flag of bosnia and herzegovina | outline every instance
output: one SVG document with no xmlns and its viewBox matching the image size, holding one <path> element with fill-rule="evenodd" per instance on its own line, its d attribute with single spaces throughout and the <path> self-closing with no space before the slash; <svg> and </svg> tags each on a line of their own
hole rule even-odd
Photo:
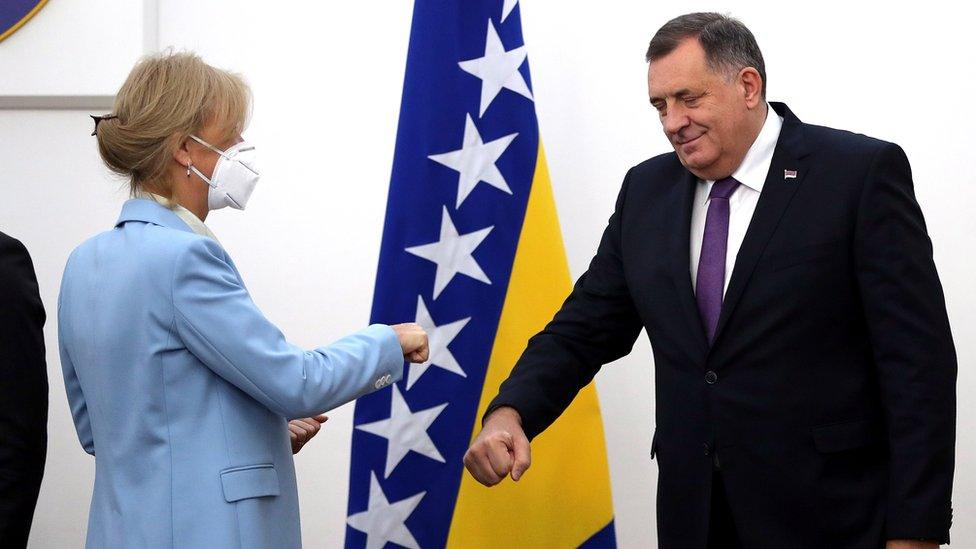
<svg viewBox="0 0 976 549">
<path fill-rule="evenodd" d="M 611 493 L 602 424 L 595 387 L 586 387 L 556 423 L 532 442 L 533 465 L 518 484 L 508 480 L 493 488 L 483 487 L 463 470 L 462 457 L 479 428 L 481 415 L 520 355 L 530 337 L 545 326 L 572 288 L 537 122 L 517 0 L 416 0 L 415 4 L 397 138 L 371 321 L 389 324 L 414 320 L 429 332 L 430 362 L 407 366 L 401 382 L 360 399 L 355 408 L 346 540 L 346 547 L 382 548 L 390 543 L 406 547 L 615 547 Z"/>
</svg>

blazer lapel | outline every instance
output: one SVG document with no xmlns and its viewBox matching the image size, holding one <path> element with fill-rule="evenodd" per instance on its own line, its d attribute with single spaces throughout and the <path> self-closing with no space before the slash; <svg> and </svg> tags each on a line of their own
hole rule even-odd
<svg viewBox="0 0 976 549">
<path fill-rule="evenodd" d="M 712 348 L 717 344 L 749 281 L 758 261 L 798 188 L 809 170 L 805 158 L 808 153 L 803 139 L 802 124 L 783 103 L 773 103 L 774 109 L 785 119 L 758 203 L 737 256 L 720 315 Z M 786 177 L 786 171 L 793 172 L 790 178 Z"/>
<path fill-rule="evenodd" d="M 690 332 L 695 354 L 702 357 L 707 353 L 708 343 L 697 305 L 692 284 L 690 270 L 690 229 L 692 209 L 698 178 L 683 168 L 681 180 L 674 187 L 669 198 L 670 210 L 668 226 L 670 237 L 669 253 L 671 268 L 671 277 L 675 287 L 683 316 Z"/>
</svg>

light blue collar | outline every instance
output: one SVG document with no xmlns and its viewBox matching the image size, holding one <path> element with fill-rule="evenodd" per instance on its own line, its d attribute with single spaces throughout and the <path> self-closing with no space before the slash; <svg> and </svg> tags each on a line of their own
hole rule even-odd
<svg viewBox="0 0 976 549">
<path fill-rule="evenodd" d="M 124 203 L 121 214 L 116 224 L 116 228 L 129 221 L 141 221 L 177 230 L 194 233 L 193 229 L 170 209 L 152 200 L 139 198 L 129 200 Z"/>
</svg>

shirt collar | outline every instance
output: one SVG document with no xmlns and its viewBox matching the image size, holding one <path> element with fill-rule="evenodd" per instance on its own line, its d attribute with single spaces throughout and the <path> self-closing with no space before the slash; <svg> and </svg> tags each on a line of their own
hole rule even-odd
<svg viewBox="0 0 976 549">
<path fill-rule="evenodd" d="M 783 124 L 783 119 L 767 103 L 767 115 L 763 127 L 737 169 L 732 173 L 732 177 L 741 183 L 757 192 L 761 192 L 767 177 L 772 158 Z M 709 179 L 707 182 L 710 186 L 714 181 Z"/>
<path fill-rule="evenodd" d="M 217 239 L 211 230 L 194 214 L 189 210 L 178 203 L 170 200 L 158 194 L 141 191 L 138 191 L 136 197 L 153 201 L 165 207 L 170 210 L 186 224 L 194 233 L 211 238 L 216 241 Z"/>
</svg>

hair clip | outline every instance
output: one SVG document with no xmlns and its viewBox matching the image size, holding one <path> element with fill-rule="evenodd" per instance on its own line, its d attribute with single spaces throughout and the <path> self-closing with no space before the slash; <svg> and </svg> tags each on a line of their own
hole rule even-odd
<svg viewBox="0 0 976 549">
<path fill-rule="evenodd" d="M 105 120 L 116 119 L 118 118 L 118 116 L 109 114 L 110 115 L 90 115 L 94 122 L 94 129 L 90 135 L 95 137 L 97 130 L 99 123 Z"/>
</svg>

